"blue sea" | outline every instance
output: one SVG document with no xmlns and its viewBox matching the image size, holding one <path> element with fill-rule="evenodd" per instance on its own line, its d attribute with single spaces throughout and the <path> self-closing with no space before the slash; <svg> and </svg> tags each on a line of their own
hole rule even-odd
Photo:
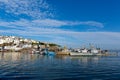
<svg viewBox="0 0 120 80">
<path fill-rule="evenodd" d="M 14 52 L 12 53 L 0 53 L 0 80 L 120 80 L 120 56 L 45 56 L 38 54 L 19 53 L 14 53 Z"/>
</svg>

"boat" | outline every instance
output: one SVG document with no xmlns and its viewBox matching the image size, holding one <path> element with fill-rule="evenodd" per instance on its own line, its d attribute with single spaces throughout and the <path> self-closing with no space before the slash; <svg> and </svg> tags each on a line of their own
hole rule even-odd
<svg viewBox="0 0 120 80">
<path fill-rule="evenodd" d="M 85 47 L 84 49 L 81 49 L 80 51 L 80 49 L 76 51 L 72 51 L 71 50 L 70 55 L 74 56 L 72 55 L 77 56 L 89 56 L 98 55 L 99 53 L 100 52 L 96 49 L 87 50 Z"/>
<path fill-rule="evenodd" d="M 74 55 L 78 56 L 80 55 L 83 56 L 81 55 L 85 56 L 83 55 L 88 56 L 92 56 L 97 55 L 95 56 L 100 55 L 100 56 L 104 54 L 101 53 L 101 49 L 99 48 L 97 48 L 90 44 L 90 48 L 85 48 L 85 47 L 81 49 L 73 49 L 70 53 L 70 55 Z"/>
<path fill-rule="evenodd" d="M 55 53 L 51 51 L 48 51 L 48 49 L 37 50 L 33 49 L 32 52 L 33 54 L 37 54 L 46 55 L 55 55 Z"/>
<path fill-rule="evenodd" d="M 49 51 L 47 55 L 50 56 L 54 56 L 55 54 L 55 52 Z"/>
<path fill-rule="evenodd" d="M 93 53 L 88 53 L 76 52 L 70 52 L 70 55 L 73 56 L 86 56 L 97 55 Z"/>
<path fill-rule="evenodd" d="M 13 50 L 18 51 L 22 50 L 22 48 L 18 47 L 17 47 Z"/>
</svg>

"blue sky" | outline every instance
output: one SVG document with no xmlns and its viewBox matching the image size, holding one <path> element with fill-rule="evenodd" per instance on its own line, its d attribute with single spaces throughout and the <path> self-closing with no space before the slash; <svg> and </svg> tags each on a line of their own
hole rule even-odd
<svg viewBox="0 0 120 80">
<path fill-rule="evenodd" d="M 51 42 L 56 43 L 61 45 L 65 45 L 71 47 L 80 47 L 86 45 L 86 46 L 90 43 L 95 45 L 96 46 L 107 49 L 120 49 L 120 21 L 120 0 L 0 0 L 0 34 L 3 35 L 8 35 L 21 36 L 27 38 L 38 40 L 46 42 Z"/>
</svg>

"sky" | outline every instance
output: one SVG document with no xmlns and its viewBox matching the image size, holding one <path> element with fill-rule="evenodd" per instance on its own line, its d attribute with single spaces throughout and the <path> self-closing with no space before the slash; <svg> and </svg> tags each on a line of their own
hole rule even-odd
<svg viewBox="0 0 120 80">
<path fill-rule="evenodd" d="M 63 46 L 73 47 L 75 48 L 80 47 L 87 46 L 90 44 L 96 45 L 94 46 L 99 47 L 106 49 L 120 49 L 120 0 L 0 0 L 0 35 L 16 36 L 20 36 L 25 38 L 37 40 L 45 42 L 50 42 L 59 44 Z"/>
</svg>

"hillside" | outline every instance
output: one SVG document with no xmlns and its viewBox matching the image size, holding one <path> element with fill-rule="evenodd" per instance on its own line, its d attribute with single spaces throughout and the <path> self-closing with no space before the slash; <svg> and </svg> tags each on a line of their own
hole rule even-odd
<svg viewBox="0 0 120 80">
<path fill-rule="evenodd" d="M 49 48 L 51 50 L 55 50 L 53 49 L 57 48 L 61 46 L 53 43 L 47 43 L 34 40 L 20 37 L 12 36 L 0 36 L 0 48 L 1 52 L 3 49 L 9 51 L 19 51 L 25 49 L 32 49 L 40 47 L 41 48 Z"/>
</svg>

